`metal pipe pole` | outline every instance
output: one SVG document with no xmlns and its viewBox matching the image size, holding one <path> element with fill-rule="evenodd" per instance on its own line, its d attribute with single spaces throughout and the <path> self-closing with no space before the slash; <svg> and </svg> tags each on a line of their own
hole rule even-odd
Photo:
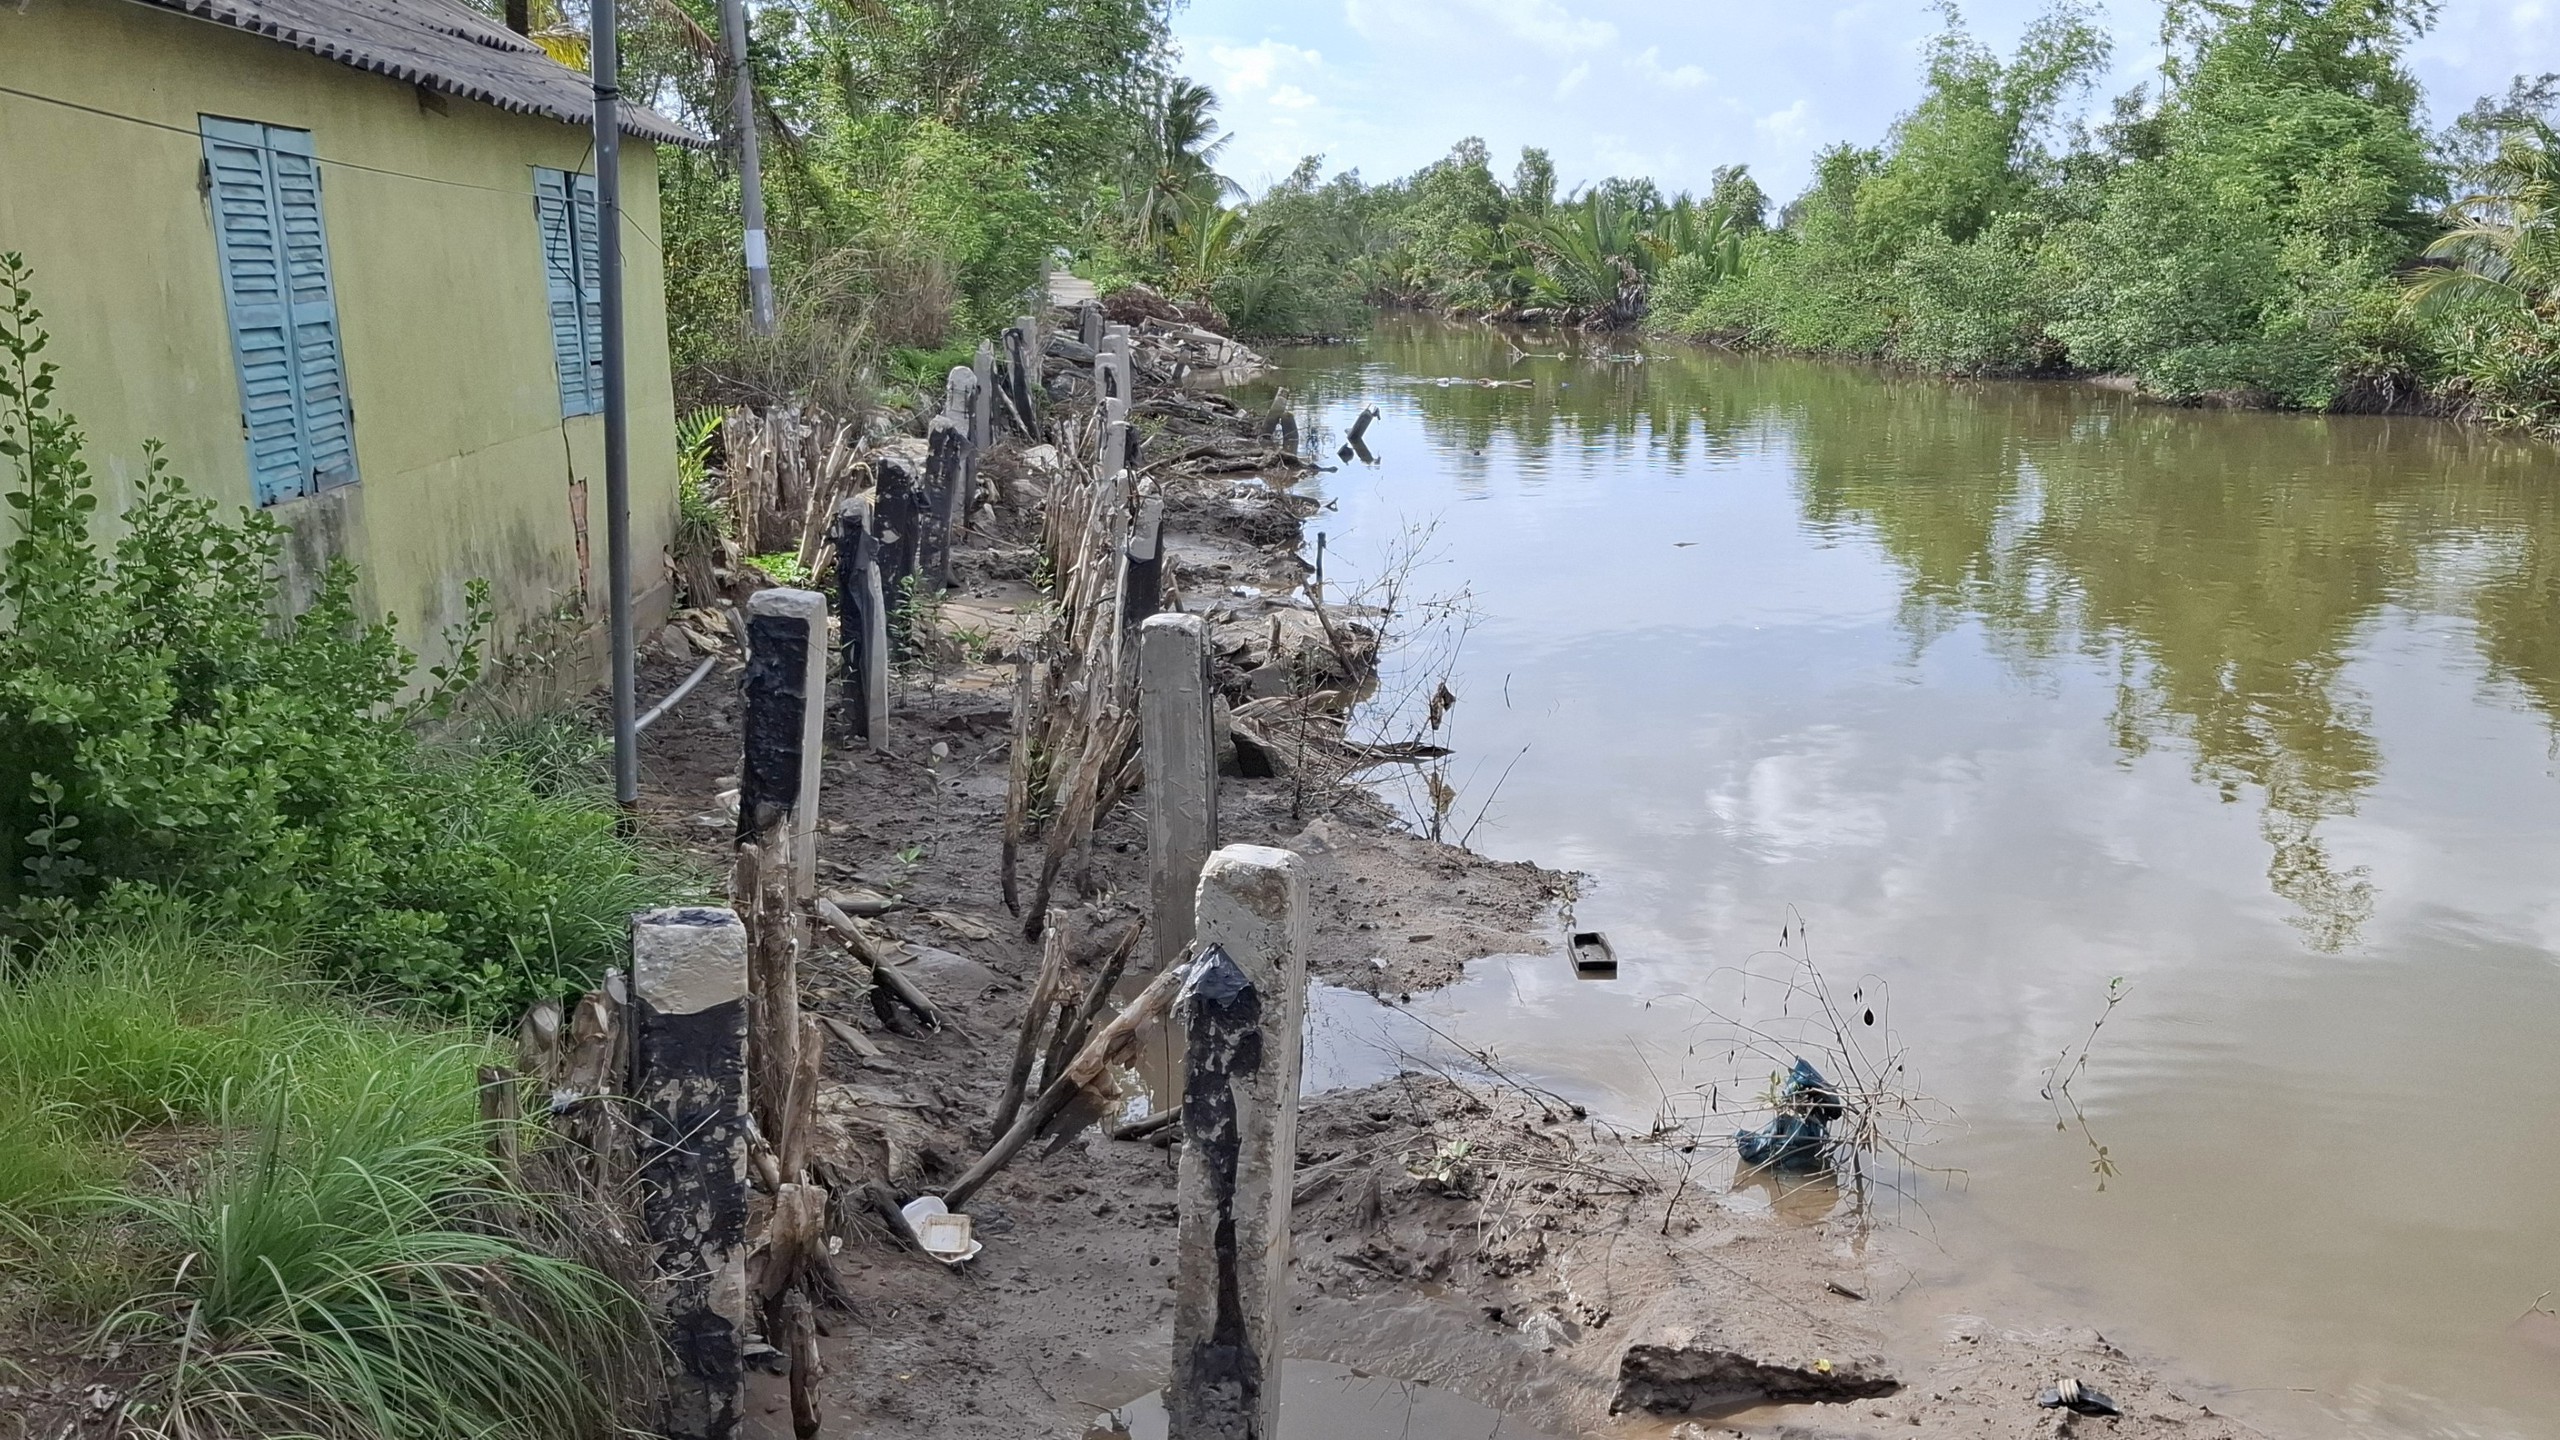
<svg viewBox="0 0 2560 1440">
<path fill-rule="evenodd" d="M 745 262 L 747 267 L 752 325 L 757 335 L 774 334 L 776 319 L 761 183 L 760 139 L 755 120 L 754 87 L 749 60 L 747 19 L 743 0 L 720 0 L 724 40 L 731 72 L 733 125 L 737 135 Z"/>
<path fill-rule="evenodd" d="M 638 795 L 636 708 L 636 661 L 633 636 L 627 392 L 625 359 L 619 153 L 617 0 L 594 0 L 591 33 L 592 79 L 595 107 L 595 147 L 604 391 L 604 424 L 612 707 L 616 794 L 625 811 L 635 808 Z"/>
</svg>

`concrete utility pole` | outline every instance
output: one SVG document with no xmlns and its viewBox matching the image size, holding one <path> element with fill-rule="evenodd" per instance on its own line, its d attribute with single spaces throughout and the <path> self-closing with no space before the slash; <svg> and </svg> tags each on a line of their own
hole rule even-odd
<svg viewBox="0 0 2560 1440">
<path fill-rule="evenodd" d="M 751 317 L 755 334 L 774 334 L 777 319 L 769 259 L 761 181 L 760 140 L 755 121 L 754 84 L 749 60 L 747 19 L 743 0 L 720 0 L 724 42 L 733 82 L 732 102 L 733 124 L 737 134 L 745 261 L 748 273 Z"/>
<path fill-rule="evenodd" d="M 624 338 L 623 275 L 619 236 L 620 206 L 617 13 L 616 0 L 595 0 L 592 13 L 591 48 L 596 174 L 601 343 L 603 347 L 604 423 L 612 719 L 617 800 L 627 815 L 637 804 L 638 790 L 636 707 L 636 659 L 633 633 L 627 394 Z"/>
</svg>

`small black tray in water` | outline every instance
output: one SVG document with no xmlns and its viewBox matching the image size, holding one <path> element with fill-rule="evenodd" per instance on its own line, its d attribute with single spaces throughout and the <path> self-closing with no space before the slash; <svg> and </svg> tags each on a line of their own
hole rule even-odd
<svg viewBox="0 0 2560 1440">
<path fill-rule="evenodd" d="M 1570 934 L 1570 948 L 1576 977 L 1587 979 L 1615 979 L 1618 973 L 1618 961 L 1613 948 L 1604 933 L 1596 931 L 1577 931 Z"/>
</svg>

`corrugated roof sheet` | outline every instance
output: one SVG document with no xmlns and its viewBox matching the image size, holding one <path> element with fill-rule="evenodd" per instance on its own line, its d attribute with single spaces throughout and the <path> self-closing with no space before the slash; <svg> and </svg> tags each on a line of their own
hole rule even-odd
<svg viewBox="0 0 2560 1440">
<path fill-rule="evenodd" d="M 530 41 L 455 0 L 137 0 L 144 3 L 237 28 L 339 63 L 509 110 L 578 125 L 592 124 L 593 100 L 588 76 L 561 66 Z M 626 134 L 653 141 L 699 147 L 710 142 L 644 107 L 626 104 L 620 116 Z"/>
</svg>

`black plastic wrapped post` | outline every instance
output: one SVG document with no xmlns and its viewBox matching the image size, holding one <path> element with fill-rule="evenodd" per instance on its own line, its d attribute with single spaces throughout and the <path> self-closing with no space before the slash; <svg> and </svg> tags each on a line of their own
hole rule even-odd
<svg viewBox="0 0 2560 1440">
<path fill-rule="evenodd" d="M 1303 865 L 1295 854 L 1265 847 L 1229 846 L 1214 853 L 1200 873 L 1195 916 L 1201 959 L 1187 973 L 1180 1001 L 1187 1039 L 1183 1116 L 1184 1152 L 1179 1164 L 1176 1300 L 1173 1329 L 1173 1372 L 1166 1396 L 1170 1440 L 1276 1440 L 1287 1293 L 1307 935 Z"/>
<path fill-rule="evenodd" d="M 968 476 L 968 447 L 965 416 L 937 415 L 929 426 L 923 527 L 929 547 L 921 565 L 931 582 L 947 589 L 955 583 L 953 551 L 965 511 Z M 955 369 L 955 375 L 967 375 L 966 369 Z"/>
<path fill-rule="evenodd" d="M 921 567 L 924 552 L 925 504 L 923 481 L 905 457 L 885 454 L 875 461 L 875 526 L 877 531 L 880 580 L 888 613 L 895 615 L 906 606 Z M 889 626 L 893 646 L 902 652 L 908 645 L 901 623 Z"/>
<path fill-rule="evenodd" d="M 643 913 L 632 917 L 632 1092 L 641 1138 L 637 1184 L 644 1234 L 659 1253 L 663 1326 L 671 1368 L 665 1398 L 664 1433 L 675 1440 L 728 1440 L 740 1423 L 744 1384 L 748 1178 L 747 1041 L 747 936 L 736 914 L 726 909 L 690 907 Z"/>
<path fill-rule="evenodd" d="M 749 654 L 744 675 L 744 764 L 742 768 L 738 839 L 743 843 L 765 843 L 776 834 L 787 836 L 795 894 L 804 899 L 815 895 L 815 841 L 824 727 L 827 602 L 818 591 L 775 587 L 755 593 L 748 603 Z"/>
<path fill-rule="evenodd" d="M 1264 1066 L 1262 996 L 1223 949 L 1211 948 L 1195 964 L 1178 1001 L 1186 1043 L 1181 1125 L 1185 1149 L 1180 1168 L 1181 1245 L 1174 1371 L 1166 1396 L 1169 1440 L 1276 1440 L 1270 1418 L 1276 1411 L 1278 1368 L 1264 1344 L 1271 1336 L 1254 1313 L 1256 1256 L 1243 1252 L 1237 1210 L 1252 1199 L 1239 1193 L 1248 1157 L 1238 1091 L 1250 1087 Z"/>
<path fill-rule="evenodd" d="M 1164 503 L 1160 496 L 1150 496 L 1143 500 L 1126 544 L 1122 600 L 1123 621 L 1126 626 L 1137 626 L 1160 609 L 1163 584 L 1162 532 Z"/>
</svg>

